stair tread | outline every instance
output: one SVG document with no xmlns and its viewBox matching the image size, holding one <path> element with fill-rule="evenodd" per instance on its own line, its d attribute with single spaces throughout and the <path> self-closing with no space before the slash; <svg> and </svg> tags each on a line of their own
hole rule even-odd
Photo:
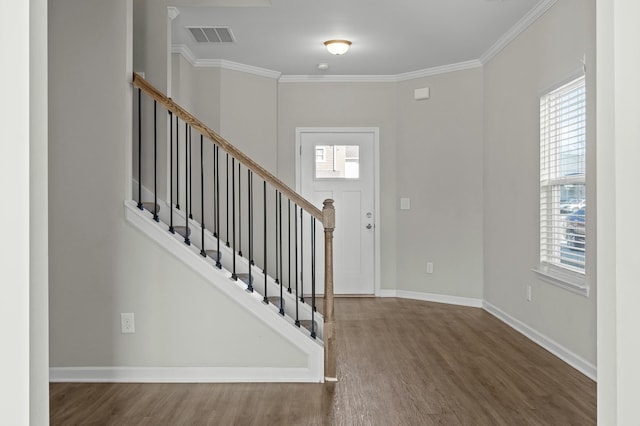
<svg viewBox="0 0 640 426">
<path fill-rule="evenodd" d="M 220 260 L 221 256 L 221 254 L 216 250 L 205 250 L 205 251 L 207 255 L 215 260 Z"/>
<path fill-rule="evenodd" d="M 186 226 L 174 226 L 174 231 L 178 234 L 184 237 L 186 233 Z M 188 233 L 190 236 L 191 232 L 191 228 L 189 228 L 189 231 Z"/>
<path fill-rule="evenodd" d="M 151 212 L 152 213 L 154 213 L 153 209 L 154 203 L 152 202 L 142 202 L 142 204 L 143 208 Z M 160 210 L 160 206 L 159 204 L 155 204 L 155 213 L 158 213 Z"/>
<path fill-rule="evenodd" d="M 300 320 L 299 322 L 301 327 L 302 327 L 310 331 L 311 331 L 312 321 L 310 320 Z M 314 320 L 313 322 L 315 323 L 315 329 L 316 333 L 318 330 L 317 323 L 318 322 Z"/>
<path fill-rule="evenodd" d="M 280 296 L 271 296 L 267 297 L 267 299 L 269 302 L 280 308 Z M 282 307 L 284 308 L 286 305 L 286 301 L 283 297 L 282 302 Z"/>
</svg>

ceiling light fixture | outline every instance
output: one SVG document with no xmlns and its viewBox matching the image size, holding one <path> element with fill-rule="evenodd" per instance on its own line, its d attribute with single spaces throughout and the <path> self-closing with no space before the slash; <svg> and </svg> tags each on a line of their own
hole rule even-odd
<svg viewBox="0 0 640 426">
<path fill-rule="evenodd" d="M 345 54 L 348 50 L 352 42 L 348 40 L 329 40 L 324 42 L 324 44 L 330 53 L 336 55 L 340 55 Z"/>
</svg>

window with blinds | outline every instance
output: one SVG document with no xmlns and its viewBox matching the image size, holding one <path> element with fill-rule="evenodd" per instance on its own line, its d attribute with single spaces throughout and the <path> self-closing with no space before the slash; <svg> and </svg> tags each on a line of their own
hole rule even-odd
<svg viewBox="0 0 640 426">
<path fill-rule="evenodd" d="M 586 237 L 585 232 L 586 207 L 585 174 L 585 147 L 586 143 L 585 114 L 586 105 L 585 78 L 583 76 L 542 96 L 540 100 L 540 261 L 543 266 L 557 267 L 577 273 L 584 274 L 585 270 Z"/>
</svg>

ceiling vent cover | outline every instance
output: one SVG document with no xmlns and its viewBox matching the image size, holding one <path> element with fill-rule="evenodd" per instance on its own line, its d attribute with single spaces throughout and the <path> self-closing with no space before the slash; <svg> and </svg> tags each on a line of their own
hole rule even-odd
<svg viewBox="0 0 640 426">
<path fill-rule="evenodd" d="M 228 27 L 214 27 L 210 26 L 208 27 L 185 27 L 190 31 L 196 42 L 201 43 L 233 43 L 234 39 L 233 35 L 231 31 Z"/>
</svg>

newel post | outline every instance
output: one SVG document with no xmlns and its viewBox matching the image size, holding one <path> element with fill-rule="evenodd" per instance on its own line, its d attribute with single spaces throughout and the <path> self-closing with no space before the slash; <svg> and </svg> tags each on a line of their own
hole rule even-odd
<svg viewBox="0 0 640 426">
<path fill-rule="evenodd" d="M 333 199 L 326 199 L 323 203 L 323 222 L 325 238 L 324 251 L 325 268 L 324 275 L 324 332 L 324 369 L 325 381 L 337 381 L 336 354 L 336 345 L 334 307 L 333 272 L 333 234 L 335 226 L 335 212 Z"/>
</svg>

